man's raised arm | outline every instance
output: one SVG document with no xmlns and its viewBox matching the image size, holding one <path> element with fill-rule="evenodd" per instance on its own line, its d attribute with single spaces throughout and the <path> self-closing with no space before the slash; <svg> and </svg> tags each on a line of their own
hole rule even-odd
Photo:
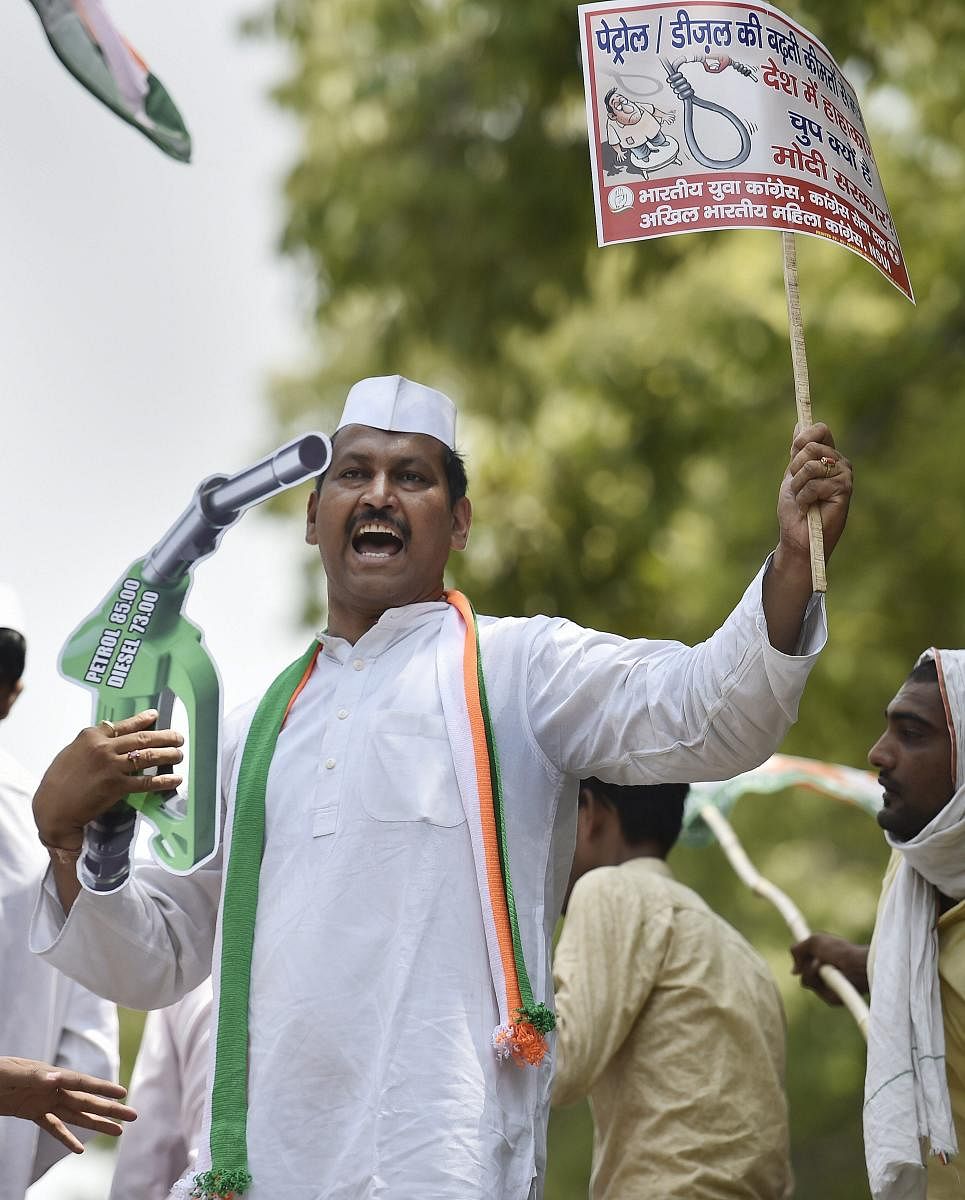
<svg viewBox="0 0 965 1200">
<path fill-rule="evenodd" d="M 808 506 L 818 504 L 822 520 L 825 557 L 829 559 L 846 524 L 853 484 L 851 463 L 835 449 L 833 438 L 826 424 L 818 423 L 802 429 L 792 441 L 789 464 L 779 492 L 778 509 L 780 540 L 763 581 L 763 605 L 771 646 L 786 654 L 795 654 L 806 609 L 812 593 L 807 515 Z"/>
<path fill-rule="evenodd" d="M 582 628 L 559 618 L 539 619 L 526 661 L 527 710 L 535 740 L 553 767 L 575 778 L 596 777 L 619 784 L 647 784 L 685 780 L 726 779 L 756 766 L 776 750 L 796 715 L 804 683 L 825 638 L 824 612 L 812 591 L 806 510 L 811 502 L 821 504 L 827 549 L 832 551 L 844 528 L 852 487 L 850 464 L 835 450 L 828 427 L 818 424 L 799 431 L 779 491 L 780 540 L 777 549 L 718 631 L 696 646 L 648 638 L 630 640 Z"/>
</svg>

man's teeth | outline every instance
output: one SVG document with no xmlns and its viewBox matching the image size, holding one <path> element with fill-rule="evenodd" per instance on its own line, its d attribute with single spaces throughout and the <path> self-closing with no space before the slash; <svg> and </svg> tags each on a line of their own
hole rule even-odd
<svg viewBox="0 0 965 1200">
<path fill-rule="evenodd" d="M 354 547 L 359 554 L 367 557 L 388 558 L 399 552 L 403 547 L 403 541 L 400 535 L 393 527 L 381 522 L 367 522 L 358 528 L 352 539 Z M 388 546 L 384 542 L 373 544 L 366 542 L 366 538 L 372 536 L 382 539 L 392 539 Z"/>
<path fill-rule="evenodd" d="M 367 533 L 378 534 L 385 534 L 398 539 L 398 533 L 394 528 L 380 523 L 366 523 L 356 533 L 357 537 Z"/>
</svg>

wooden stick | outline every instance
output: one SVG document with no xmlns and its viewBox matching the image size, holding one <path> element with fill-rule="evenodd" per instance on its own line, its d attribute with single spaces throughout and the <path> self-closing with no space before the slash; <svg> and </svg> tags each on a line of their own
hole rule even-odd
<svg viewBox="0 0 965 1200">
<path fill-rule="evenodd" d="M 810 936 L 811 930 L 801 912 L 790 898 L 756 870 L 729 822 L 714 805 L 706 805 L 700 811 L 700 816 L 712 831 L 739 878 L 754 892 L 773 903 L 784 918 L 797 942 Z M 866 1041 L 869 1010 L 860 994 L 838 969 L 828 964 L 822 964 L 819 969 L 820 978 L 842 1001 L 856 1022 Z"/>
<path fill-rule="evenodd" d="M 800 305 L 796 252 L 794 234 L 782 232 L 784 276 L 788 313 L 789 329 L 798 421 L 802 426 L 811 425 L 812 419 L 809 382 L 803 324 Z M 813 504 L 807 511 L 813 591 L 824 593 L 827 589 L 822 523 L 819 507 Z"/>
</svg>

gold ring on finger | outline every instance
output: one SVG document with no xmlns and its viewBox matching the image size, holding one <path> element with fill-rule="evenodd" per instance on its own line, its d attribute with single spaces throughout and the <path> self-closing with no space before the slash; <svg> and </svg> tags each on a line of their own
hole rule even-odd
<svg viewBox="0 0 965 1200">
<path fill-rule="evenodd" d="M 829 478 L 836 474 L 837 470 L 837 464 L 834 459 L 826 456 L 821 456 L 820 463 L 824 466 L 825 478 Z"/>
<path fill-rule="evenodd" d="M 98 727 L 106 727 L 106 731 L 109 737 L 117 737 L 117 731 L 115 726 L 110 720 L 105 718 L 98 723 Z"/>
<path fill-rule="evenodd" d="M 139 769 L 138 765 L 141 754 L 141 751 L 137 749 L 132 749 L 127 753 L 127 757 L 131 764 L 132 768 L 131 774 L 137 774 Z"/>
</svg>

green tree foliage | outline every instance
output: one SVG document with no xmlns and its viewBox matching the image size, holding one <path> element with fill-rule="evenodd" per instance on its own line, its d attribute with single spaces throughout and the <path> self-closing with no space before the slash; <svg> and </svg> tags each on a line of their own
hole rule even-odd
<svg viewBox="0 0 965 1200">
<path fill-rule="evenodd" d="M 279 381 L 274 397 L 279 423 L 287 431 L 336 413 L 349 383 L 367 374 L 399 372 L 433 382 L 459 399 L 477 517 L 470 551 L 452 570 L 483 612 L 556 612 L 617 632 L 699 639 L 722 618 L 775 539 L 774 497 L 794 419 L 778 235 L 760 232 L 704 234 L 599 250 L 595 245 L 575 5 L 568 0 L 277 0 L 259 28 L 290 46 L 292 70 L 277 97 L 300 121 L 302 148 L 287 180 L 284 251 L 302 264 L 313 286 L 316 368 Z M 919 302 L 913 309 L 871 267 L 837 247 L 799 238 L 801 282 L 815 412 L 830 422 L 856 469 L 858 495 L 848 535 L 830 569 L 832 644 L 818 666 L 785 750 L 859 764 L 877 732 L 883 707 L 924 644 L 962 644 L 965 543 L 963 249 L 959 218 L 965 138 L 965 8 L 955 0 L 915 6 L 908 0 L 814 0 L 790 13 L 826 42 L 858 88 Z M 863 1195 L 859 1125 L 862 1047 L 847 1018 L 797 991 L 787 976 L 786 934 L 778 918 L 741 893 L 715 850 L 679 852 L 679 870 L 770 955 L 786 989 L 790 1022 L 790 1087 L 800 1196 Z M 815 924 L 862 936 L 870 928 L 884 847 L 868 818 L 796 795 L 746 803 L 737 820 L 760 864 L 792 891 Z M 559 1168 L 549 1200 L 579 1195 L 587 1144 L 571 1128 L 554 1139 Z M 566 1161 L 576 1146 L 583 1166 Z"/>
</svg>

